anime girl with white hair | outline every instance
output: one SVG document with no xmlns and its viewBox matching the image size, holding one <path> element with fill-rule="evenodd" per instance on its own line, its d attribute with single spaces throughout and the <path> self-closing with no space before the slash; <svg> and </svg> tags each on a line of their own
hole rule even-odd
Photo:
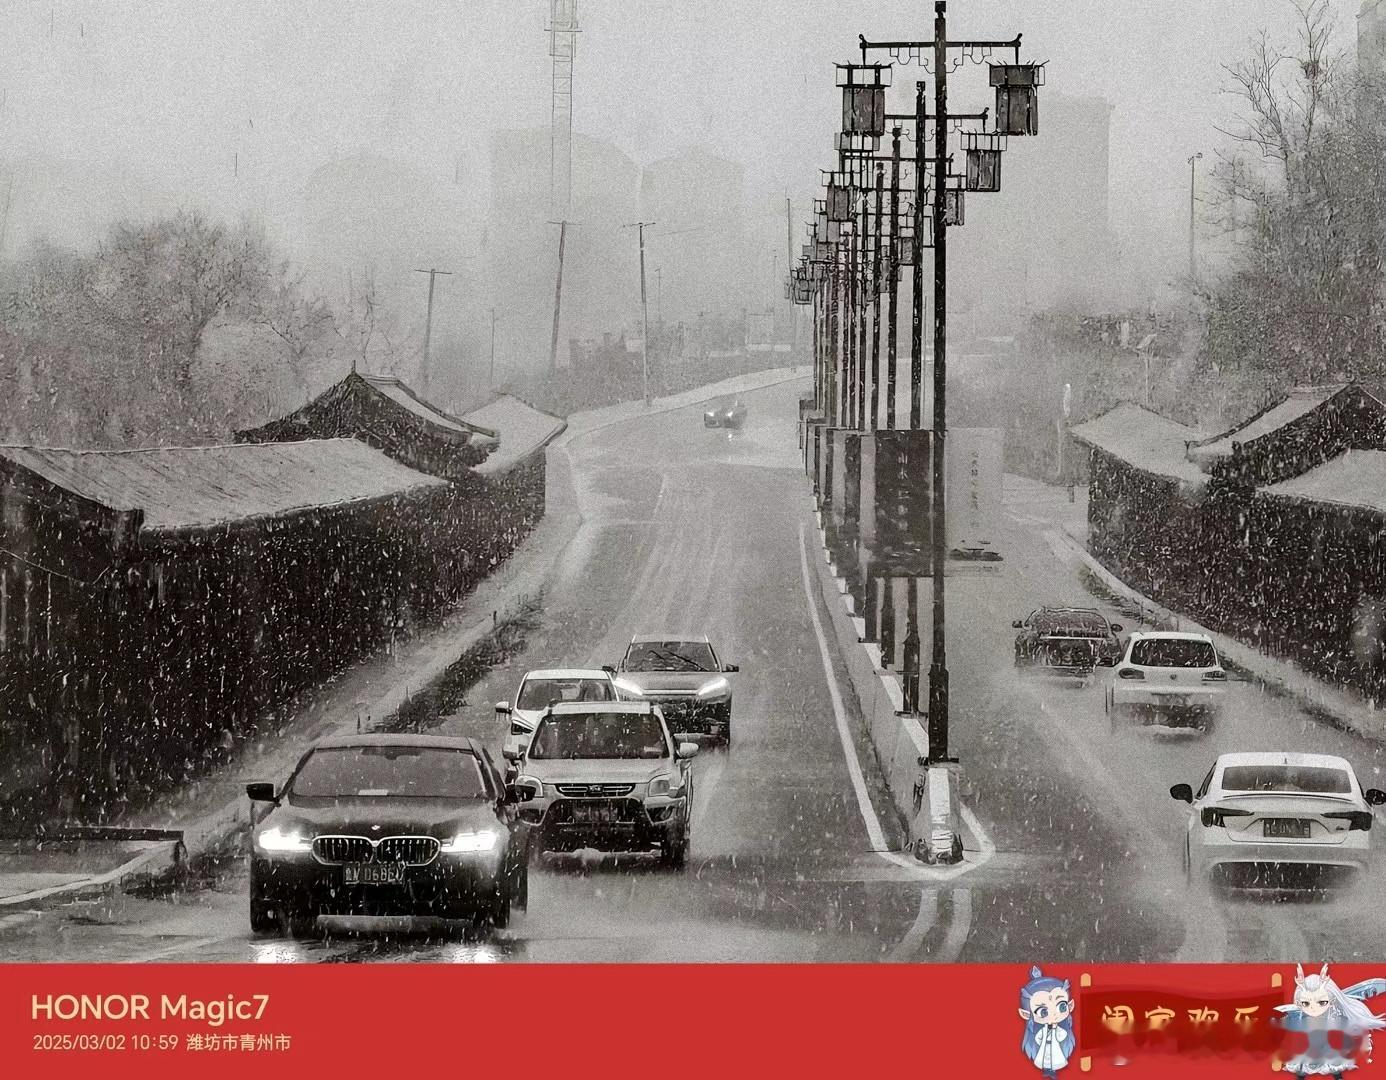
<svg viewBox="0 0 1386 1080">
<path fill-rule="evenodd" d="M 1358 1068 L 1354 1058 L 1359 1048 L 1370 1055 L 1372 1049 L 1371 1032 L 1386 1026 L 1386 1019 L 1371 1012 L 1363 1001 L 1386 992 L 1386 979 L 1379 978 L 1364 981 L 1342 990 L 1330 977 L 1325 963 L 1318 974 L 1306 975 L 1297 964 L 1293 1003 L 1275 1007 L 1284 1015 L 1279 1024 L 1287 1030 L 1303 1032 L 1308 1040 L 1307 1049 L 1284 1064 L 1283 1071 L 1295 1077 L 1332 1076 L 1337 1080 L 1343 1073 Z M 1341 1032 L 1341 1046 L 1335 1047 L 1330 1040 L 1330 1032 Z"/>
</svg>

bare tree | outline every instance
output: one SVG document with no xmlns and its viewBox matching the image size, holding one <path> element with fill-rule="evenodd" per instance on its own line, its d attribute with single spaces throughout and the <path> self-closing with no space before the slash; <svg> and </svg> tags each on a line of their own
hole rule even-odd
<svg viewBox="0 0 1386 1080">
<path fill-rule="evenodd" d="M 1386 180 L 1380 118 L 1365 112 L 1359 82 L 1346 56 L 1335 47 L 1331 11 L 1327 0 L 1292 0 L 1298 20 L 1294 45 L 1279 47 L 1264 32 L 1253 40 L 1248 57 L 1227 67 L 1227 93 L 1237 101 L 1236 114 L 1219 129 L 1229 140 L 1212 172 L 1219 210 L 1215 218 L 1236 245 L 1232 271 L 1209 287 L 1205 361 L 1233 367 L 1270 368 L 1283 382 L 1310 381 L 1374 369 L 1382 357 L 1374 310 L 1381 277 L 1382 211 Z"/>
</svg>

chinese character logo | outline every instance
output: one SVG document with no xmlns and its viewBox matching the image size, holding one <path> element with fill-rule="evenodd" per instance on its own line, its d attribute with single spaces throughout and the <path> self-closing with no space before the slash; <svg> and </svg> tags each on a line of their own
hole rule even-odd
<svg viewBox="0 0 1386 1080">
<path fill-rule="evenodd" d="M 1297 966 L 1293 1003 L 1275 1007 L 1283 1014 L 1278 1023 L 1287 1030 L 1301 1032 L 1306 1036 L 1307 1048 L 1284 1064 L 1284 1071 L 1298 1077 L 1325 1075 L 1338 1076 L 1357 1067 L 1355 1057 L 1360 1048 L 1371 1058 L 1371 1031 L 1386 1027 L 1386 1020 L 1370 1011 L 1363 1001 L 1386 992 L 1386 979 L 1370 979 L 1341 990 L 1328 974 L 1328 965 L 1324 964 L 1319 974 L 1305 976 L 1302 967 Z"/>
<path fill-rule="evenodd" d="M 1050 1080 L 1056 1080 L 1058 1070 L 1066 1067 L 1074 1049 L 1073 1024 L 1073 1010 L 1069 982 L 1043 975 L 1038 967 L 1032 967 L 1029 980 L 1021 989 L 1019 1015 L 1026 1022 L 1021 1048 L 1027 1059 Z"/>
</svg>

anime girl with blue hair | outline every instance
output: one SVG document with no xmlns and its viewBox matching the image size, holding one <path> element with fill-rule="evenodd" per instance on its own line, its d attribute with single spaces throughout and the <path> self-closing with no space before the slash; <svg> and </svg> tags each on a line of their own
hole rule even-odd
<svg viewBox="0 0 1386 1080">
<path fill-rule="evenodd" d="M 1057 1071 L 1067 1065 L 1074 1048 L 1072 1006 L 1069 981 L 1043 976 L 1038 967 L 1032 967 L 1029 981 L 1021 988 L 1019 1014 L 1026 1022 L 1021 1048 L 1026 1057 L 1049 1080 L 1057 1080 Z"/>
</svg>

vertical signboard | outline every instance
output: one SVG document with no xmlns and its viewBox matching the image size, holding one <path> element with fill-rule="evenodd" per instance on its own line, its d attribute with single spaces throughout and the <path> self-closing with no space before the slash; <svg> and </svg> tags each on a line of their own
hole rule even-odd
<svg viewBox="0 0 1386 1080">
<path fill-rule="evenodd" d="M 955 428 L 948 431 L 946 459 L 947 544 L 951 557 L 994 561 L 1002 558 L 997 546 L 1002 497 L 1004 430 L 990 428 Z"/>
<path fill-rule="evenodd" d="M 932 431 L 882 430 L 875 433 L 873 450 L 874 468 L 873 498 L 874 508 L 873 548 L 871 559 L 874 571 L 884 576 L 927 576 L 930 572 L 931 449 Z"/>
</svg>

